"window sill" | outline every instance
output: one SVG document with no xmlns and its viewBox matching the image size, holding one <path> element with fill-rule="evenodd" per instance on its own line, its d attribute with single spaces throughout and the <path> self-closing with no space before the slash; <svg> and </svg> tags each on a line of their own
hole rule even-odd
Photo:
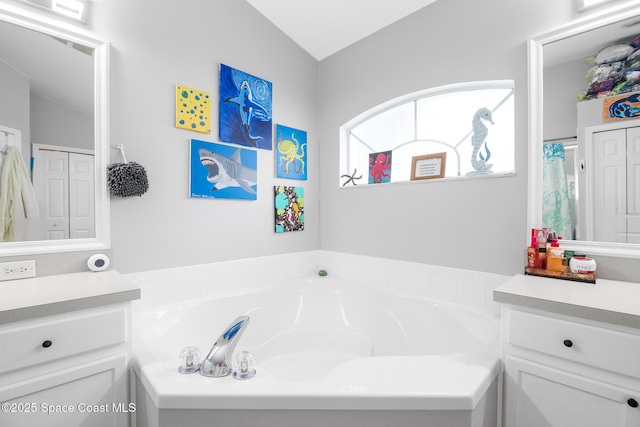
<svg viewBox="0 0 640 427">
<path fill-rule="evenodd" d="M 464 181 L 468 180 L 500 178 L 511 177 L 516 175 L 515 171 L 504 172 L 488 174 L 469 175 L 453 176 L 441 178 L 436 178 L 432 179 L 399 181 L 387 183 L 373 184 L 365 184 L 342 186 L 341 184 L 338 188 L 342 189 L 367 188 L 375 187 L 399 185 L 429 184 L 441 182 Z"/>
</svg>

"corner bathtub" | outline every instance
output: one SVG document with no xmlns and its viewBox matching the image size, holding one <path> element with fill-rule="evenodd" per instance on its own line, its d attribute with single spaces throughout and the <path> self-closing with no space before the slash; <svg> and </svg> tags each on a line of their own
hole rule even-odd
<svg viewBox="0 0 640 427">
<path fill-rule="evenodd" d="M 497 378 L 499 370 L 499 321 L 478 311 L 408 293 L 325 277 L 293 280 L 137 312 L 134 316 L 134 371 L 137 426 L 225 426 L 382 426 L 495 427 L 497 414 Z M 204 377 L 198 373 L 187 375 L 178 373 L 178 355 L 183 348 L 192 345 L 199 347 L 204 357 L 223 330 L 240 314 L 252 318 L 235 351 L 250 350 L 255 355 L 257 375 L 251 380 L 239 381 L 230 376 L 219 378 Z"/>
</svg>

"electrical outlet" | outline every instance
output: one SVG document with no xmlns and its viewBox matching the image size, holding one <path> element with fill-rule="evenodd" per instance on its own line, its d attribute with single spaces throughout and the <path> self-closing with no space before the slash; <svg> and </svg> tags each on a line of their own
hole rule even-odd
<svg viewBox="0 0 640 427">
<path fill-rule="evenodd" d="M 4 281 L 9 280 L 36 277 L 36 271 L 35 260 L 25 260 L 23 261 L 19 261 L 0 263 L 0 281 Z"/>
</svg>

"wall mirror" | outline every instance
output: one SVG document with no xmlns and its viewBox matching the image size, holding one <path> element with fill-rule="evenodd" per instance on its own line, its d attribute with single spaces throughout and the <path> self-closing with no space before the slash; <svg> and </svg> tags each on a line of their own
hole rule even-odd
<svg viewBox="0 0 640 427">
<path fill-rule="evenodd" d="M 598 222 L 597 209 L 611 204 L 608 197 L 599 196 L 595 189 L 593 174 L 597 171 L 598 155 L 594 147 L 595 135 L 599 132 L 640 125 L 640 120 L 628 120 L 611 123 L 602 123 L 602 107 L 596 107 L 599 123 L 585 121 L 583 112 L 578 113 L 578 109 L 584 109 L 591 100 L 578 102 L 577 94 L 587 88 L 586 72 L 593 64 L 587 63 L 586 59 L 594 56 L 602 49 L 610 45 L 628 43 L 635 37 L 640 35 L 640 9 L 637 5 L 612 8 L 593 16 L 578 20 L 570 24 L 530 38 L 528 42 L 529 58 L 529 101 L 530 105 L 529 140 L 528 222 L 527 241 L 531 229 L 543 226 L 543 206 L 546 202 L 546 180 L 543 184 L 543 163 L 550 143 L 560 142 L 572 152 L 564 159 L 575 158 L 575 166 L 567 175 L 574 174 L 578 188 L 575 199 L 576 224 L 570 237 L 565 236 L 563 247 L 593 255 L 640 257 L 639 230 L 621 234 L 629 234 L 623 239 L 606 237 L 593 231 L 609 222 Z M 574 93 L 567 102 L 557 102 L 557 93 L 569 84 L 576 84 L 566 82 L 577 82 L 577 88 L 568 89 Z M 571 76 L 563 75 L 559 70 L 568 69 L 567 63 L 574 63 Z M 635 222 L 633 208 L 626 213 Z M 640 197 L 640 188 L 631 191 Z M 594 99 L 602 105 L 602 98 Z"/>
<path fill-rule="evenodd" d="M 1 5 L 0 10 L 0 87 L 3 95 L 0 99 L 0 142 L 3 153 L 12 145 L 17 145 L 28 168 L 32 170 L 32 178 L 38 201 L 39 218 L 15 218 L 13 237 L 0 241 L 0 256 L 37 254 L 41 253 L 109 249 L 109 197 L 106 182 L 106 168 L 109 156 L 108 89 L 108 43 L 96 39 L 85 30 L 71 24 L 17 8 Z"/>
</svg>

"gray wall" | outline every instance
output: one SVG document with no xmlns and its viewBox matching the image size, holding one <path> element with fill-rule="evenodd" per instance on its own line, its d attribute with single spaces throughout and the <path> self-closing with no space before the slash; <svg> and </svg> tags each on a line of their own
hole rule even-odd
<svg viewBox="0 0 640 427">
<path fill-rule="evenodd" d="M 150 192 L 139 198 L 111 199 L 113 267 L 124 273 L 291 252 L 321 249 L 428 263 L 505 274 L 522 272 L 526 242 L 528 109 L 526 38 L 576 19 L 575 3 L 546 0 L 531 2 L 505 0 L 441 0 L 318 63 L 244 1 L 184 0 L 179 5 L 151 0 L 93 0 L 89 29 L 111 43 L 111 142 L 125 144 L 128 159 L 145 165 L 150 179 Z M 516 88 L 516 173 L 514 177 L 424 183 L 339 190 L 339 127 L 353 117 L 382 102 L 410 92 L 453 83 L 490 79 L 514 79 Z M 274 82 L 274 122 L 308 131 L 309 180 L 305 182 L 274 179 L 274 153 L 260 149 L 258 201 L 194 200 L 187 198 L 189 137 L 217 142 L 217 119 L 209 136 L 174 128 L 174 85 L 180 84 L 209 91 L 217 99 L 218 63 L 224 63 Z M 305 231 L 274 235 L 272 189 L 273 184 L 305 186 Z M 74 253 L 44 257 L 60 271 L 81 268 L 88 254 Z M 615 268 L 627 269 L 628 261 L 616 259 Z M 116 150 L 112 151 L 112 161 L 121 161 Z M 218 113 L 215 103 L 212 118 Z"/>
<path fill-rule="evenodd" d="M 31 116 L 31 142 L 34 143 L 69 147 L 94 150 L 94 131 L 93 116 L 72 109 L 38 95 L 32 93 L 30 106 Z"/>
<path fill-rule="evenodd" d="M 7 64 L 0 57 L 0 125 L 9 127 L 14 129 L 21 130 L 22 154 L 26 161 L 30 152 L 30 133 L 29 98 L 30 84 L 28 78 Z"/>
<path fill-rule="evenodd" d="M 577 114 L 578 94 L 584 92 L 587 87 L 587 81 L 585 75 L 591 66 L 585 59 L 580 59 L 550 67 L 544 68 L 544 96 L 543 139 L 563 138 L 577 136 Z"/>
<path fill-rule="evenodd" d="M 148 174 L 150 189 L 143 197 L 111 198 L 111 212 L 113 267 L 124 273 L 300 251 L 319 249 L 319 147 L 317 123 L 317 62 L 282 33 L 245 1 L 204 0 L 185 0 L 178 3 L 149 0 L 110 0 L 91 3 L 90 28 L 111 44 L 111 143 L 125 145 L 127 160 L 142 163 Z M 220 62 L 273 82 L 273 122 L 308 131 L 308 181 L 275 179 L 274 151 L 258 150 L 258 201 L 188 199 L 189 155 L 189 138 L 218 142 L 218 69 Z M 212 134 L 204 134 L 175 128 L 175 84 L 206 90 L 212 95 Z M 275 235 L 274 229 L 273 185 L 303 186 L 305 190 L 305 231 Z M 112 161 L 121 162 L 119 152 L 112 149 Z"/>
<path fill-rule="evenodd" d="M 321 245 L 323 249 L 398 259 L 505 274 L 521 273 L 525 262 L 527 202 L 527 146 L 528 142 L 527 65 L 527 37 L 575 19 L 575 3 L 546 0 L 531 2 L 504 0 L 441 0 L 322 61 L 319 69 L 320 105 L 322 230 Z M 421 89 L 467 81 L 514 79 L 516 92 L 515 109 L 516 176 L 503 178 L 447 181 L 341 190 L 338 186 L 339 127 L 357 115 L 384 101 Z"/>
</svg>

